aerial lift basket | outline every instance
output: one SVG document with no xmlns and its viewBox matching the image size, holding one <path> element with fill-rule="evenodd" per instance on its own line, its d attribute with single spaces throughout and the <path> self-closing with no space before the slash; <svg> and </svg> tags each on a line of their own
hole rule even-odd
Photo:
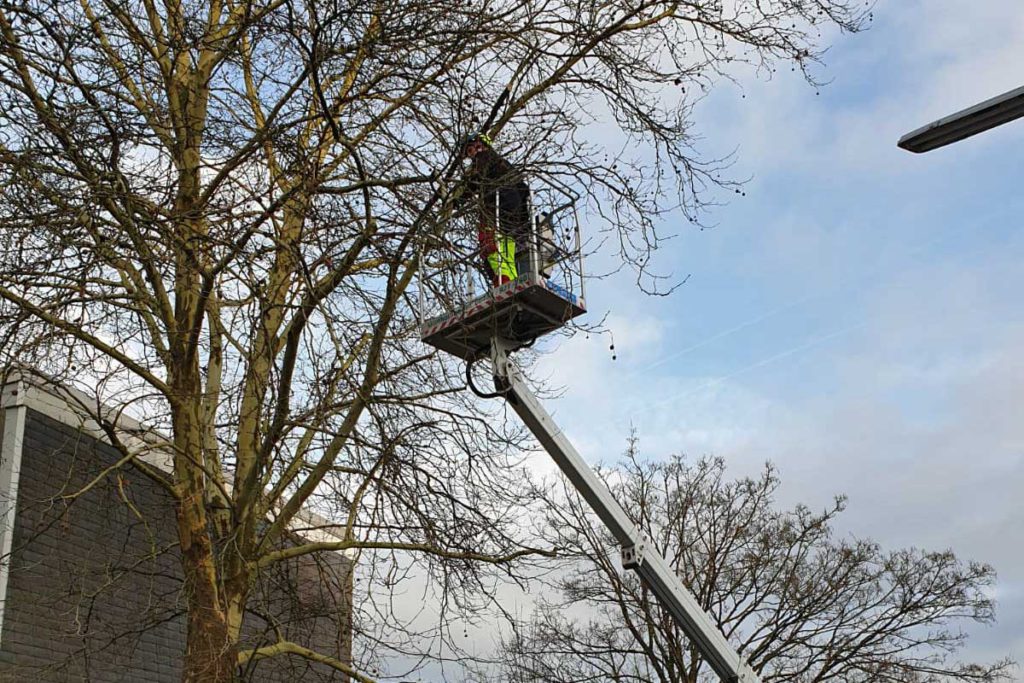
<svg viewBox="0 0 1024 683">
<path fill-rule="evenodd" d="M 475 238 L 477 216 L 454 217 L 452 230 L 423 255 L 419 291 L 420 337 L 425 343 L 471 362 L 488 353 L 493 338 L 500 337 L 513 343 L 513 349 L 532 344 L 534 340 L 565 326 L 572 319 L 586 312 L 583 276 L 583 250 L 575 197 L 565 188 L 534 183 L 530 212 L 530 238 L 526 244 L 517 244 L 516 258 L 518 278 L 495 287 L 487 278 Z"/>
</svg>

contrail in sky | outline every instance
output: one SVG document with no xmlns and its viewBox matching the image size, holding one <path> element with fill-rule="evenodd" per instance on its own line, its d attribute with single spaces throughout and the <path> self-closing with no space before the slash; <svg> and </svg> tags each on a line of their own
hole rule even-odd
<svg viewBox="0 0 1024 683">
<path fill-rule="evenodd" d="M 744 329 L 755 325 L 790 309 L 795 308 L 822 294 L 808 295 L 755 317 L 731 328 L 721 331 L 690 346 L 673 352 L 645 366 L 631 372 L 626 376 L 641 374 L 718 340 L 729 336 Z"/>
<path fill-rule="evenodd" d="M 890 264 L 880 263 L 855 277 L 851 277 L 829 288 L 808 294 L 784 305 L 773 309 L 728 329 L 719 332 L 696 343 L 663 356 L 653 362 L 629 372 L 624 376 L 629 377 L 647 372 L 668 362 L 679 358 L 693 351 L 785 312 L 798 307 L 815 299 L 832 296 L 848 289 L 858 282 L 873 278 L 881 272 L 887 270 Z M 950 239 L 953 235 L 945 234 L 924 241 L 902 256 L 905 259 L 912 259 L 920 256 L 927 251 Z M 727 378 L 758 366 L 756 364 L 727 376 Z M 844 330 L 852 329 L 861 325 L 855 325 Z M 776 359 L 772 356 L 769 362 Z M 814 346 L 813 339 L 810 345 Z M 794 351 L 802 349 L 797 347 Z"/>
<path fill-rule="evenodd" d="M 652 409 L 687 396 L 715 387 L 730 379 L 747 372 L 770 364 L 826 342 L 863 326 L 867 323 L 860 322 L 811 339 L 787 350 L 763 359 L 727 374 L 720 376 L 692 389 L 665 397 L 649 405 L 644 409 Z"/>
</svg>

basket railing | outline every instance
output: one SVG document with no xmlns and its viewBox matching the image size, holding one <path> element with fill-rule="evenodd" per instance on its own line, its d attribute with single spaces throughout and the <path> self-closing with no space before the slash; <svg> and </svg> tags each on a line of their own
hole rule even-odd
<svg viewBox="0 0 1024 683">
<path fill-rule="evenodd" d="M 580 300 L 585 300 L 584 268 L 581 229 L 576 206 L 577 198 L 566 189 L 555 184 L 532 179 L 528 208 L 529 226 L 527 244 L 516 243 L 517 282 L 542 281 Z M 482 220 L 477 211 L 468 206 L 452 215 L 450 228 L 443 236 L 431 238 L 431 243 L 421 248 L 418 301 L 420 323 L 445 315 L 455 314 L 493 290 L 492 274 L 481 254 L 476 232 Z M 500 192 L 496 192 L 493 225 L 501 226 Z"/>
</svg>

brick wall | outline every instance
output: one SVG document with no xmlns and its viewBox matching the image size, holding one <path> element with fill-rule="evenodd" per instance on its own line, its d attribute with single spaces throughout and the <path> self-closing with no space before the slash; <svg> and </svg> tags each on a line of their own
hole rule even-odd
<svg viewBox="0 0 1024 683">
<path fill-rule="evenodd" d="M 128 466 L 100 479 L 86 494 L 69 498 L 118 458 L 115 449 L 42 414 L 29 409 L 26 423 L 11 564 L 0 645 L 0 681 L 179 682 L 185 632 L 182 584 L 171 499 L 161 487 Z M 349 564 L 340 554 L 328 553 L 279 564 L 257 580 L 246 625 L 248 644 L 270 644 L 277 638 L 267 622 L 274 621 L 285 637 L 346 661 L 350 656 L 347 598 L 351 595 Z M 339 672 L 292 657 L 279 657 L 254 663 L 241 674 L 245 681 L 347 681 Z"/>
</svg>

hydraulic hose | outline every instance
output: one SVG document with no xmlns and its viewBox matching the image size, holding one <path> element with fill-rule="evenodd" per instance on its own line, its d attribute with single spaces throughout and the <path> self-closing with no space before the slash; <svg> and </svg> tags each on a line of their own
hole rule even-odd
<svg viewBox="0 0 1024 683">
<path fill-rule="evenodd" d="M 508 388 L 502 391 L 488 392 L 483 392 L 474 384 L 472 376 L 472 369 L 474 365 L 479 359 L 467 361 L 466 368 L 466 381 L 468 386 L 474 394 L 481 398 L 487 399 L 503 397 L 508 393 Z"/>
</svg>

